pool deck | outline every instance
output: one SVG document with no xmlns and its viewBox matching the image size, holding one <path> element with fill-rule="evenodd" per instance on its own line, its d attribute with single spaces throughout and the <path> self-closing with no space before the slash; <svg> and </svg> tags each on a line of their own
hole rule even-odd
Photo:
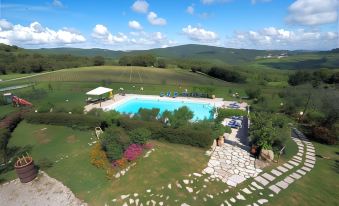
<svg viewBox="0 0 339 206">
<path fill-rule="evenodd" d="M 127 94 L 124 96 L 117 94 L 115 95 L 114 95 L 112 99 L 104 101 L 104 102 L 92 104 L 89 104 L 85 106 L 85 112 L 87 112 L 95 108 L 100 108 L 104 110 L 111 110 L 131 99 L 136 98 L 146 99 L 159 100 L 174 101 L 195 102 L 211 104 L 213 106 L 219 108 L 226 108 L 232 103 L 234 103 L 234 101 L 224 101 L 223 98 L 219 98 L 211 99 L 206 98 L 184 97 L 175 97 L 177 98 L 169 97 L 162 97 L 155 95 L 147 95 L 131 94 Z M 244 103 L 239 104 L 241 110 L 246 110 L 247 105 L 244 101 Z"/>
</svg>

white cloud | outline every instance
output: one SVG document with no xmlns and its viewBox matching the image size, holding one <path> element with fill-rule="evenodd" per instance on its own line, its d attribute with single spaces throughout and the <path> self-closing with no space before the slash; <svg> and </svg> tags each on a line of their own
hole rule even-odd
<svg viewBox="0 0 339 206">
<path fill-rule="evenodd" d="M 119 32 L 118 34 L 114 35 L 111 34 L 111 33 L 106 26 L 99 24 L 97 24 L 93 29 L 92 33 L 92 37 L 97 40 L 103 43 L 114 44 L 119 43 L 128 42 L 128 37 L 123 33 Z"/>
<path fill-rule="evenodd" d="M 302 25 L 309 25 L 309 26 L 333 23 L 337 21 L 337 17 L 338 15 L 337 10 L 339 5 L 338 0 L 298 0 L 291 4 L 288 9 L 290 14 L 286 17 L 286 21 L 290 23 Z"/>
<path fill-rule="evenodd" d="M 52 5 L 56 7 L 61 7 L 59 8 L 63 7 L 63 5 L 61 1 L 59 0 L 53 0 L 52 3 Z"/>
<path fill-rule="evenodd" d="M 304 49 L 315 50 L 332 49 L 336 44 L 338 37 L 338 33 L 334 32 L 324 32 L 311 30 L 311 31 L 303 29 L 294 30 L 290 30 L 280 29 L 273 27 L 269 27 L 261 30 L 255 31 L 239 32 L 235 32 L 234 35 L 226 40 L 226 47 L 242 48 L 263 49 L 286 49 L 291 50 Z"/>
<path fill-rule="evenodd" d="M 137 49 L 158 48 L 164 45 L 174 45 L 175 42 L 168 39 L 164 34 L 160 32 L 156 32 L 150 33 L 143 31 L 136 31 L 125 34 L 120 32 L 114 35 L 108 30 L 108 28 L 103 25 L 97 24 L 93 29 L 92 36 L 97 42 L 102 44 L 103 47 L 107 47 L 112 48 L 112 46 L 119 46 L 119 49 Z"/>
<path fill-rule="evenodd" d="M 146 13 L 148 12 L 149 4 L 148 5 L 147 1 L 143 0 L 139 0 L 135 1 L 131 8 L 132 8 L 133 11 L 140 13 Z"/>
<path fill-rule="evenodd" d="M 190 39 L 194 41 L 200 42 L 204 42 L 206 43 L 211 42 L 215 42 L 218 40 L 218 36 L 216 32 L 206 30 L 202 28 L 197 27 L 193 27 L 190 25 L 188 25 L 188 26 L 182 29 L 182 32 Z"/>
<path fill-rule="evenodd" d="M 5 42 L 8 44 L 12 44 L 21 46 L 28 45 L 45 45 L 49 46 L 54 45 L 64 45 L 70 44 L 81 43 L 86 41 L 85 37 L 78 33 L 70 31 L 66 29 L 53 30 L 43 26 L 38 22 L 34 22 L 27 26 L 23 26 L 19 24 L 13 25 L 9 22 L 1 18 L 0 23 L 0 42 Z"/>
<path fill-rule="evenodd" d="M 192 3 L 192 5 L 187 7 L 186 12 L 192 15 L 194 14 L 194 6 Z"/>
<path fill-rule="evenodd" d="M 167 23 L 166 19 L 158 17 L 158 15 L 154 12 L 150 12 L 147 17 L 148 21 L 153 25 L 162 26 L 167 24 Z"/>
<path fill-rule="evenodd" d="M 134 21 L 129 21 L 128 26 L 132 29 L 138 30 L 142 30 L 143 29 L 141 25 L 138 21 L 132 20 Z"/>
<path fill-rule="evenodd" d="M 0 19 L 0 31 L 3 31 L 10 30 L 14 27 L 13 26 L 11 23 L 4 19 Z"/>
</svg>

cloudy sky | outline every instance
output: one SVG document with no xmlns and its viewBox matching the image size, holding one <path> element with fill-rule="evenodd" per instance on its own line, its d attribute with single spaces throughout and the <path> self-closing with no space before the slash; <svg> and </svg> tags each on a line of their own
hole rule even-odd
<svg viewBox="0 0 339 206">
<path fill-rule="evenodd" d="M 68 0 L 0 0 L 0 43 L 16 45 L 26 48 L 57 47 L 104 48 L 116 50 L 146 49 L 188 44 L 202 44 L 236 48 L 267 49 L 289 49 L 326 50 L 339 47 L 338 30 L 338 14 L 339 0 L 165 0 L 84 0 L 80 1 Z"/>
</svg>

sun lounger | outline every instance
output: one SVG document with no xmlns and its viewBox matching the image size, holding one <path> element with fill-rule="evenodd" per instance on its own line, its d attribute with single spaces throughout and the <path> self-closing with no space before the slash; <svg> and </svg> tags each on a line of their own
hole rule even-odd
<svg viewBox="0 0 339 206">
<path fill-rule="evenodd" d="M 164 93 L 162 91 L 160 94 L 160 97 L 163 97 L 164 95 Z"/>
<path fill-rule="evenodd" d="M 172 96 L 171 95 L 171 92 L 169 90 L 166 95 L 168 97 Z"/>
<path fill-rule="evenodd" d="M 178 96 L 178 92 L 174 92 L 173 97 L 174 98 L 176 98 Z"/>
</svg>

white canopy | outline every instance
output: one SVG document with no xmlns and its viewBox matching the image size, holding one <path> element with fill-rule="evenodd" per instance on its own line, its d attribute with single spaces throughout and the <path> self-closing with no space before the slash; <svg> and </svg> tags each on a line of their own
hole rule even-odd
<svg viewBox="0 0 339 206">
<path fill-rule="evenodd" d="M 112 91 L 113 89 L 103 87 L 99 87 L 97 88 L 92 90 L 86 93 L 88 95 L 101 95 Z"/>
</svg>

